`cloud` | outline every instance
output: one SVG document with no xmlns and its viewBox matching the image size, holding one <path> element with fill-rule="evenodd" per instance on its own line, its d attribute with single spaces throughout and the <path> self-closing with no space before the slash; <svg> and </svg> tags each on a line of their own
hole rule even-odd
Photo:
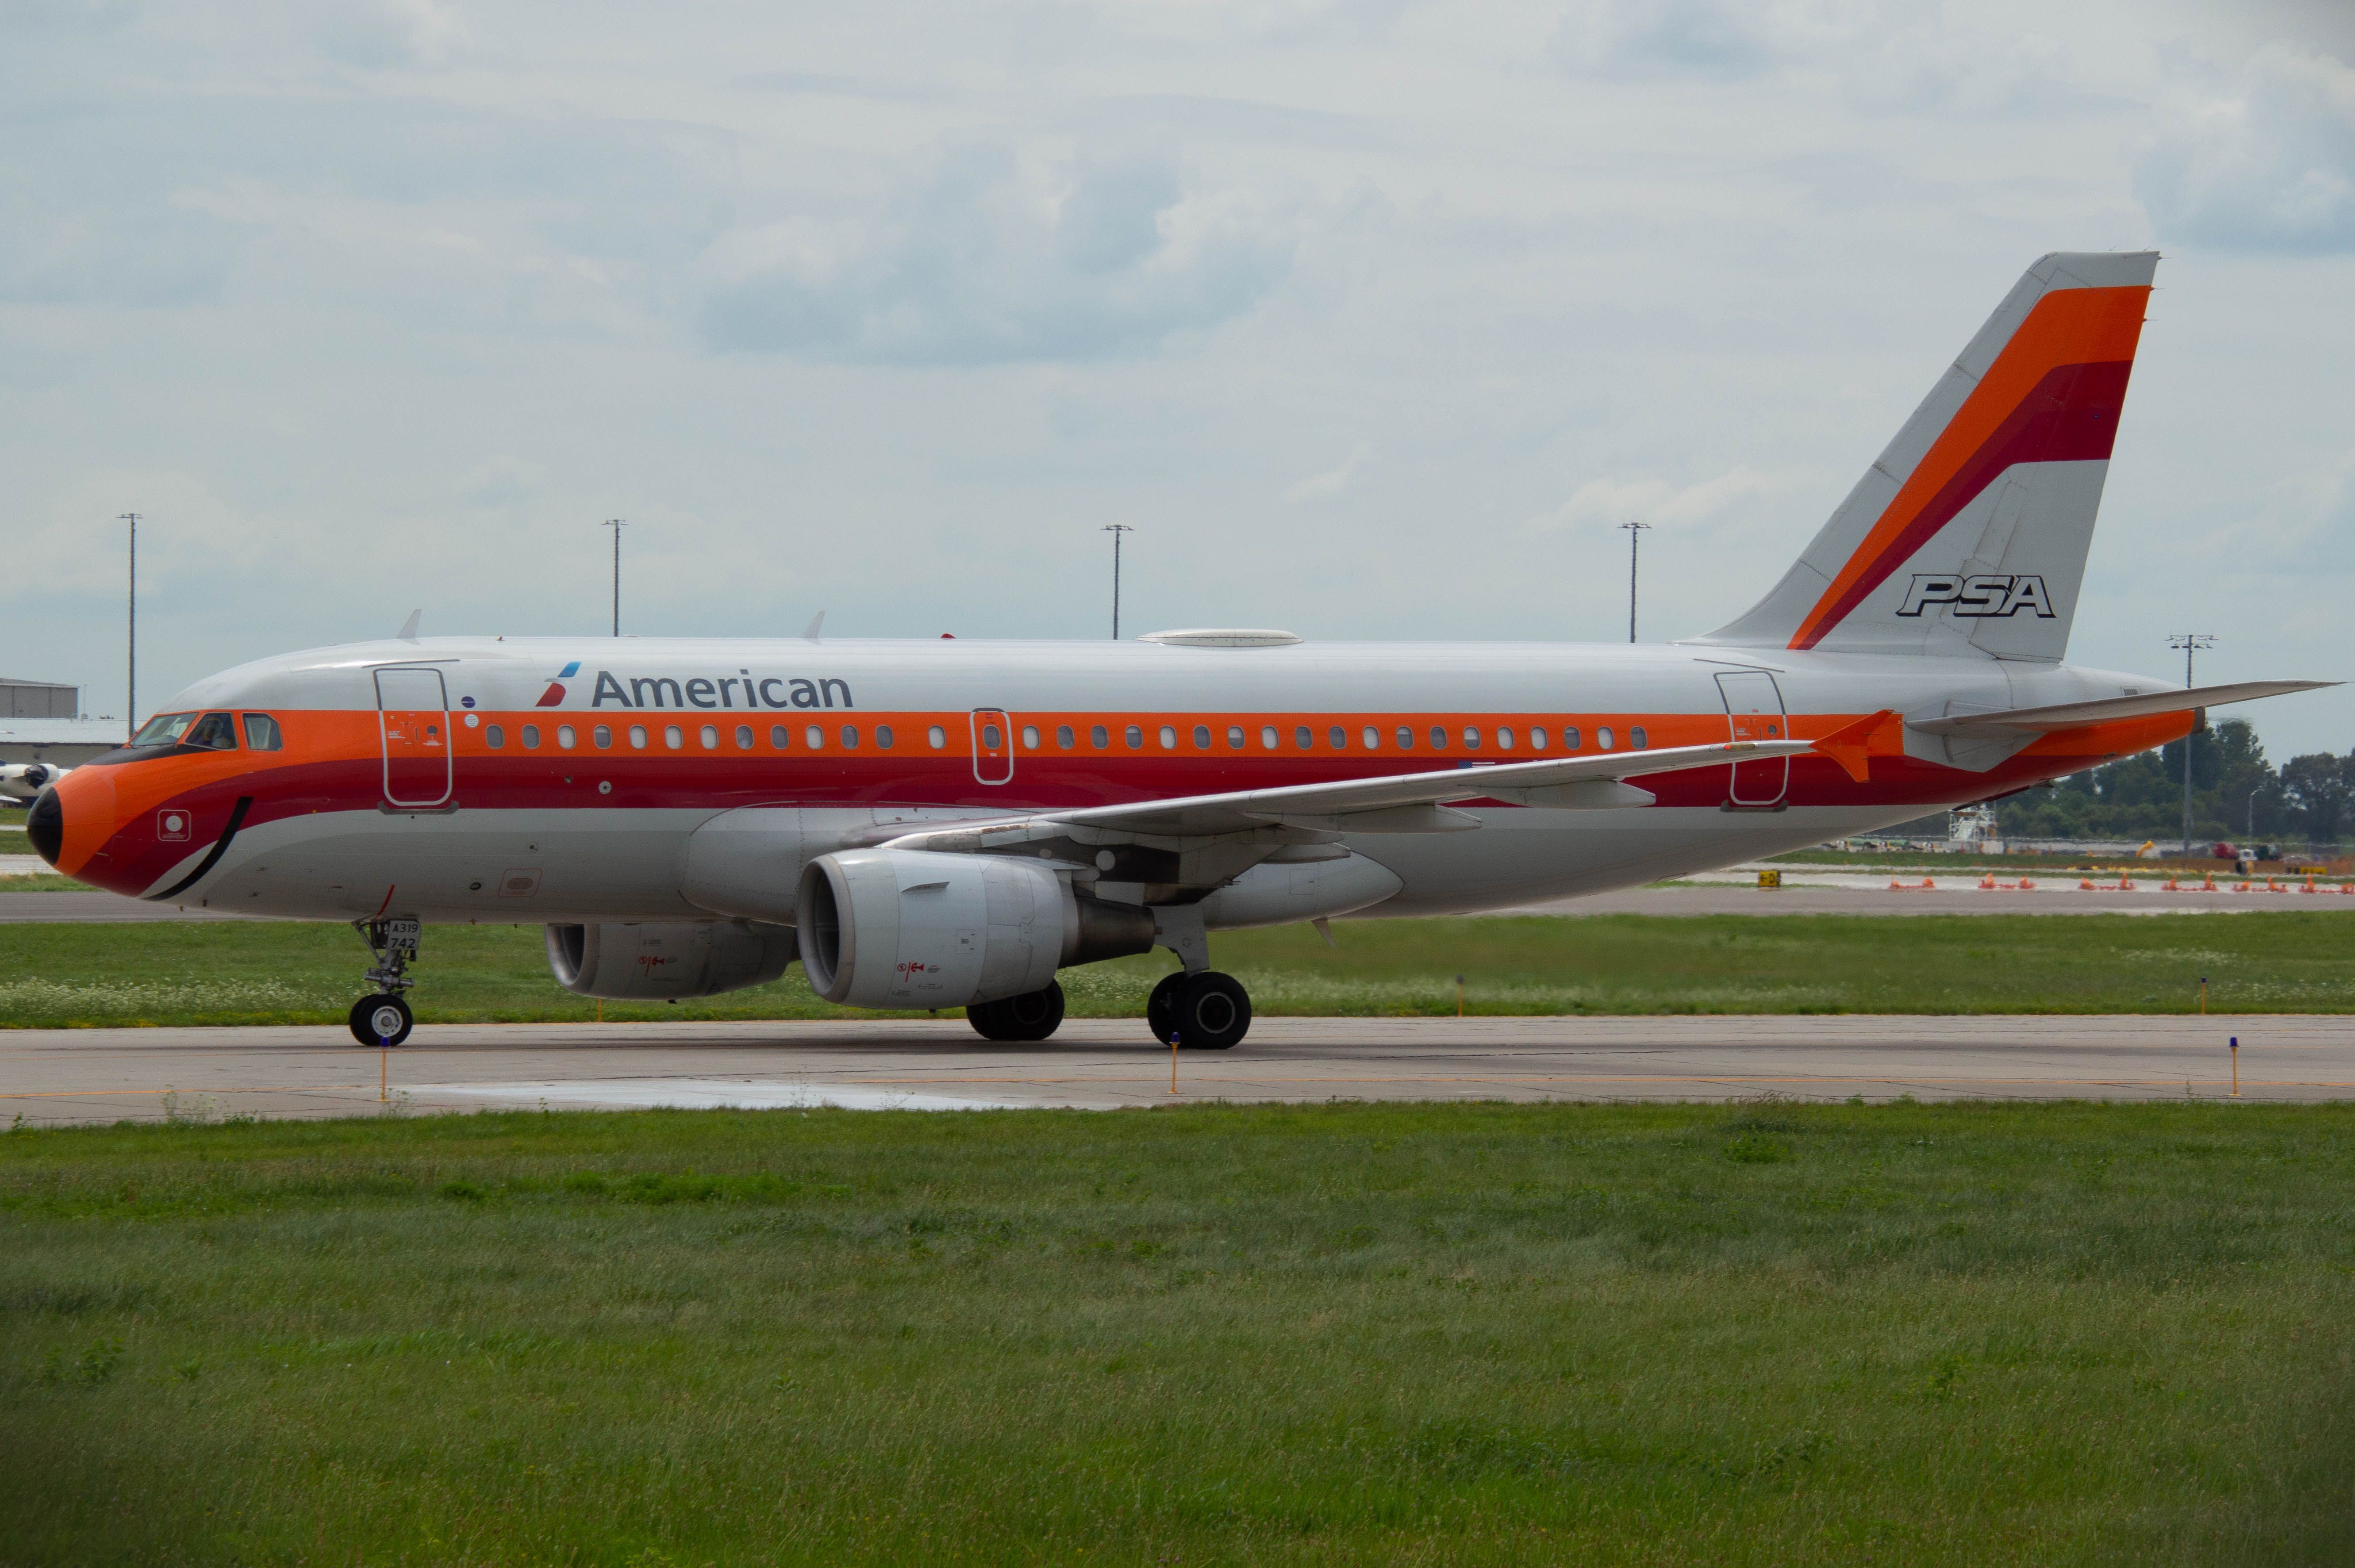
<svg viewBox="0 0 2355 1568">
<path fill-rule="evenodd" d="M 1806 470 L 1795 469 L 1766 471 L 1739 467 L 1714 478 L 1681 487 L 1657 477 L 1633 480 L 1598 479 L 1583 483 L 1557 509 L 1529 520 L 1522 526 L 1525 534 L 1550 534 L 1573 528 L 1639 521 L 1657 525 L 1709 523 L 1740 501 L 1785 492 L 1807 479 Z"/>
<path fill-rule="evenodd" d="M 2355 249 L 2355 69 L 2335 58 L 2275 46 L 2253 56 L 2232 91 L 2178 104 L 2137 164 L 2134 188 L 2161 237 L 2239 250 L 2339 254 Z"/>
<path fill-rule="evenodd" d="M 1083 158 L 1060 167 L 1027 164 L 1004 144 L 973 144 L 943 155 L 929 177 L 869 217 L 827 220 L 804 215 L 723 234 L 698 261 L 704 336 L 710 346 L 844 360 L 932 365 L 1121 358 L 1150 354 L 1180 334 L 1202 332 L 1249 312 L 1289 270 L 1294 243 L 1284 224 L 1239 195 L 1186 189 L 1175 165 L 1162 157 Z"/>
<path fill-rule="evenodd" d="M 1356 473 L 1371 454 L 1370 446 L 1360 441 L 1346 459 L 1336 468 L 1305 478 L 1285 490 L 1286 498 L 1295 502 L 1320 502 L 1338 495 L 1349 487 Z"/>
</svg>

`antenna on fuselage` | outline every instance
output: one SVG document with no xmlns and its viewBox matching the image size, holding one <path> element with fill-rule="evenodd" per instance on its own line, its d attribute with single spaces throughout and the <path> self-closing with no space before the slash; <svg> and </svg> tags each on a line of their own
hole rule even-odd
<svg viewBox="0 0 2355 1568">
<path fill-rule="evenodd" d="M 421 617 L 421 608 L 412 610 L 398 635 L 400 641 L 417 641 Z"/>
<path fill-rule="evenodd" d="M 820 641 L 823 624 L 826 611 L 821 609 L 813 619 L 804 631 L 803 635 L 805 640 L 815 642 Z"/>
</svg>

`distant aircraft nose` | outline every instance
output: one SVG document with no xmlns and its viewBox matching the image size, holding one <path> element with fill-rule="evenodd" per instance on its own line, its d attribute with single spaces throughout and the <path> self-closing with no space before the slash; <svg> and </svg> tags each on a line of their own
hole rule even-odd
<svg viewBox="0 0 2355 1568">
<path fill-rule="evenodd" d="M 39 856 L 53 867 L 57 865 L 62 850 L 64 832 L 64 811 L 57 789 L 43 789 L 28 813 L 27 831 L 31 846 Z"/>
</svg>

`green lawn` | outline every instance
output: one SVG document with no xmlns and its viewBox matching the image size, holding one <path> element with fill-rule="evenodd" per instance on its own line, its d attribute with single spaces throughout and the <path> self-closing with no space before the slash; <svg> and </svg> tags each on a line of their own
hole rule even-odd
<svg viewBox="0 0 2355 1568">
<path fill-rule="evenodd" d="M 1390 1105 L 1087 1113 L 634 1113 L 34 1131 L 0 1139 L 0 1558 L 24 1563 L 2347 1563 L 2355 1553 L 2355 1122 L 2344 1107 L 1897 1105 L 1868 1107 Z"/>
<path fill-rule="evenodd" d="M 1244 980 L 1263 1014 L 1387 1015 L 1453 1013 L 1461 972 L 1469 1011 L 1482 1013 L 2185 1012 L 2197 1007 L 2199 977 L 2208 975 L 2213 1012 L 2338 1012 L 2355 1010 L 2347 916 L 2269 913 L 2149 916 L 1917 916 L 1528 917 L 1340 923 L 1333 949 L 1305 927 L 1216 936 L 1214 959 Z M 366 949 L 345 927 L 285 923 L 0 926 L 0 1026 L 124 1023 L 338 1022 L 359 992 Z M 561 991 L 548 975 L 538 927 L 430 927 L 413 1001 L 426 1022 L 588 1020 L 595 1004 Z M 810 993 L 797 966 L 778 984 L 677 1006 L 607 1004 L 608 1018 L 843 1016 Z M 1075 1016 L 1137 1016 L 1150 985 L 1176 961 L 1161 954 L 1067 970 L 1061 979 Z"/>
</svg>

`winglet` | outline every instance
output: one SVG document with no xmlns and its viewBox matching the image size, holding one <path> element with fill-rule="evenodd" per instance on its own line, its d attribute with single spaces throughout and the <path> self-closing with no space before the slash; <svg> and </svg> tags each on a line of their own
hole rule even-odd
<svg viewBox="0 0 2355 1568">
<path fill-rule="evenodd" d="M 400 641 L 417 641 L 421 617 L 421 608 L 413 610 L 398 635 Z"/>
<path fill-rule="evenodd" d="M 822 609 L 811 620 L 802 635 L 805 640 L 815 642 L 822 641 L 822 630 L 826 611 Z"/>
<path fill-rule="evenodd" d="M 1868 783 L 1870 757 L 1901 755 L 1902 750 L 1902 720 L 1895 709 L 1884 709 L 1856 721 L 1831 735 L 1814 741 L 1815 749 L 1838 765 L 1857 784 Z"/>
</svg>

